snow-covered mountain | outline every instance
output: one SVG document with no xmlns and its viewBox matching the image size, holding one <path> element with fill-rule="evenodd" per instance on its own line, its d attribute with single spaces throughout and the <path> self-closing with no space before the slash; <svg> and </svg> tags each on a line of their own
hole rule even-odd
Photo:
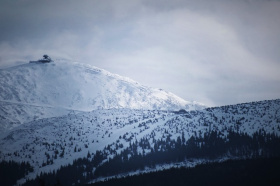
<svg viewBox="0 0 280 186">
<path fill-rule="evenodd" d="M 0 130 L 10 129 L 20 124 L 38 119 L 66 114 L 72 111 L 90 111 L 100 109 L 123 108 L 152 110 L 175 110 L 184 109 L 189 110 L 206 108 L 201 103 L 186 101 L 179 97 L 169 92 L 159 89 L 152 88 L 144 86 L 128 78 L 123 77 L 89 65 L 71 62 L 56 61 L 49 63 L 30 63 L 4 69 L 0 69 L 0 121 L 1 123 Z"/>
<path fill-rule="evenodd" d="M 35 62 L 0 70 L 0 164 L 6 166 L 10 160 L 21 163 L 22 171 L 15 180 L 19 180 L 18 183 L 23 183 L 28 179 L 32 179 L 41 174 L 40 179 L 51 180 L 49 184 L 54 185 L 58 175 L 64 185 L 92 183 L 110 176 L 133 174 L 181 166 L 194 166 L 206 161 L 219 161 L 225 159 L 280 156 L 279 144 L 280 140 L 280 99 L 209 108 L 199 103 L 186 101 L 169 92 L 144 86 L 134 81 L 94 67 L 77 63 L 61 62 L 39 63 Z M 11 172 L 18 171 L 17 166 L 14 162 L 13 166 L 8 166 Z M 20 162 L 28 162 L 28 165 Z"/>
<path fill-rule="evenodd" d="M 256 133 L 260 135 L 265 134 L 280 136 L 280 99 L 276 100 L 257 102 L 205 109 L 198 111 L 181 112 L 152 110 L 119 109 L 97 110 L 89 112 L 78 113 L 72 112 L 63 116 L 43 119 L 30 122 L 17 127 L 6 133 L 1 135 L 0 142 L 0 160 L 13 160 L 19 162 L 23 161 L 28 162 L 34 167 L 34 171 L 26 177 L 33 178 L 41 172 L 49 172 L 71 163 L 79 158 L 87 158 L 88 163 L 84 165 L 89 171 L 89 175 L 94 174 L 94 170 L 104 163 L 118 155 L 128 158 L 140 155 L 143 157 L 152 153 L 158 152 L 162 152 L 178 148 L 177 143 L 188 145 L 190 140 L 197 139 L 196 145 L 201 146 L 207 142 L 202 141 L 213 137 L 206 137 L 213 131 L 218 139 L 216 143 L 223 138 L 225 143 L 234 144 L 234 140 L 231 135 L 234 130 L 236 137 L 239 133 L 245 145 L 241 147 L 248 157 L 252 156 L 250 147 L 255 145 L 245 146 L 247 138 L 261 138 Z M 229 158 L 234 155 L 227 151 L 224 156 Z M 191 165 L 201 162 L 201 160 L 192 160 Z M 188 165 L 189 161 L 185 159 L 182 165 Z M 273 136 L 268 136 L 267 140 L 273 139 Z M 176 166 L 179 164 L 172 164 L 168 167 Z M 234 149 L 233 152 L 241 152 Z M 262 152 L 261 148 L 256 152 Z"/>
</svg>

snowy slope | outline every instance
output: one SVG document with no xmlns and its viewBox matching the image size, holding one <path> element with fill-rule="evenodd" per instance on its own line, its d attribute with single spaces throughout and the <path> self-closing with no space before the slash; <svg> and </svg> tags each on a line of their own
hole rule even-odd
<svg viewBox="0 0 280 186">
<path fill-rule="evenodd" d="M 4 69 L 0 69 L 0 115 L 3 121 L 7 121 L 11 120 L 12 125 L 4 122 L 2 128 L 11 128 L 20 124 L 31 121 L 35 118 L 39 119 L 50 116 L 49 112 L 54 112 L 51 108 L 59 109 L 62 114 L 70 110 L 89 111 L 99 109 L 119 108 L 142 109 L 173 110 L 184 109 L 188 110 L 205 108 L 205 106 L 196 102 L 188 102 L 169 92 L 144 86 L 130 79 L 116 75 L 95 67 L 78 63 L 66 62 L 59 61 L 51 63 L 30 63 Z M 31 105 L 30 111 L 17 113 L 13 108 L 8 109 L 13 104 L 15 109 L 19 104 L 24 106 Z M 36 108 L 34 111 L 34 106 L 43 108 L 47 108 L 46 111 L 42 111 L 40 117 L 37 113 L 36 117 L 32 113 L 36 113 Z M 22 118 L 21 114 L 27 115 Z"/>
<path fill-rule="evenodd" d="M 205 109 L 200 111 L 192 111 L 182 114 L 168 111 L 148 110 L 117 109 L 97 110 L 89 112 L 79 113 L 73 112 L 65 116 L 43 119 L 24 124 L 0 136 L 0 160 L 28 161 L 36 170 L 27 177 L 33 178 L 42 171 L 44 172 L 58 169 L 62 165 L 72 163 L 74 159 L 86 157 L 88 153 L 92 155 L 98 150 L 102 151 L 109 158 L 120 152 L 131 144 L 144 139 L 150 141 L 147 147 L 138 147 L 137 150 L 139 154 L 149 154 L 151 150 L 148 146 L 153 147 L 155 139 L 164 141 L 168 138 L 175 140 L 184 133 L 186 141 L 193 136 L 202 136 L 210 131 L 218 131 L 222 137 L 226 137 L 229 131 L 232 130 L 251 135 L 255 132 L 262 131 L 280 136 L 280 100 L 272 100 L 266 101 Z"/>
<path fill-rule="evenodd" d="M 175 141 L 184 135 L 186 141 L 195 136 L 204 136 L 213 131 L 218 131 L 219 136 L 226 139 L 230 131 L 247 134 L 252 136 L 255 132 L 273 134 L 280 136 L 280 99 L 274 100 L 248 103 L 211 108 L 205 108 L 202 104 L 186 101 L 171 93 L 158 89 L 149 88 L 127 78 L 116 75 L 95 67 L 78 63 L 60 62 L 42 64 L 38 63 L 26 64 L 0 70 L 0 160 L 13 160 L 17 162 L 28 161 L 34 168 L 34 172 L 28 174 L 25 178 L 33 178 L 42 172 L 57 170 L 64 165 L 70 164 L 79 158 L 94 157 L 99 150 L 105 158 L 102 163 L 130 148 L 131 144 L 137 144 L 136 152 L 144 156 L 150 153 L 157 147 L 156 141 L 167 142 L 171 139 Z M 183 108 L 188 112 L 173 112 Z M 192 161 L 193 165 L 198 164 L 200 160 Z M 160 149 L 164 151 L 165 146 L 161 145 Z M 132 156 L 133 152 L 128 152 L 128 156 Z M 164 167 L 170 167 L 175 166 L 171 164 Z M 96 167 L 91 167 L 91 171 L 94 171 Z"/>
<path fill-rule="evenodd" d="M 2 101 L 0 101 L 0 133 L 6 131 L 6 130 L 14 128 L 23 123 L 36 120 L 39 119 L 53 117 L 64 115 L 68 113 L 73 110 L 70 110 L 57 107 L 43 106 L 33 105 L 31 104 L 13 103 Z"/>
</svg>

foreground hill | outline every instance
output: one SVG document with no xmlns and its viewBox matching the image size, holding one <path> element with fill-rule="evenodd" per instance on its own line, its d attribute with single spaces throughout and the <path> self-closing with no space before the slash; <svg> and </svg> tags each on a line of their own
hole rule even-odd
<svg viewBox="0 0 280 186">
<path fill-rule="evenodd" d="M 130 176 L 123 178 L 114 178 L 107 181 L 91 184 L 94 186 L 109 186 L 113 185 L 130 186 L 132 185 L 137 186 L 149 185 L 158 186 L 172 186 L 170 185 L 182 186 L 189 185 L 187 186 L 208 185 L 276 185 L 280 184 L 279 176 L 280 158 L 272 158 L 268 159 L 264 158 L 257 159 L 235 160 L 228 160 L 224 162 L 219 162 L 207 163 L 199 165 L 193 168 L 174 168 L 166 170 L 163 170 L 151 173 L 147 173 L 138 175 Z"/>
<path fill-rule="evenodd" d="M 0 69 L 0 131 L 13 128 L 21 124 L 35 120 L 45 118 L 64 115 L 72 111 L 80 112 L 89 111 L 100 109 L 122 108 L 152 110 L 175 110 L 184 109 L 189 110 L 205 108 L 202 104 L 186 101 L 179 97 L 169 92 L 159 89 L 152 88 L 144 86 L 128 78 L 123 77 L 92 66 L 79 63 L 57 61 L 49 63 L 30 63 L 4 69 Z"/>
<path fill-rule="evenodd" d="M 64 184 L 96 182 L 117 175 L 129 175 L 177 167 L 193 166 L 208 161 L 219 161 L 227 159 L 264 157 L 280 156 L 279 144 L 280 140 L 280 99 L 210 108 L 201 110 L 180 112 L 155 110 L 116 109 L 98 110 L 80 113 L 72 112 L 64 116 L 48 118 L 34 121 L 24 124 L 2 135 L 0 142 L 0 158 L 5 161 L 28 162 L 33 168 L 33 172 L 27 173 L 26 178 L 32 179 L 41 174 L 42 179 L 50 180 L 50 183 L 55 184 L 56 178 L 60 177 Z"/>
</svg>

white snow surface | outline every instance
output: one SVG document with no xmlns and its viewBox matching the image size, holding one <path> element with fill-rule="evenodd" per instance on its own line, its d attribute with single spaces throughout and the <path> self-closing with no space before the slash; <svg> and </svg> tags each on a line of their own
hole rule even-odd
<svg viewBox="0 0 280 186">
<path fill-rule="evenodd" d="M 86 157 L 89 152 L 92 156 L 98 150 L 108 153 L 107 159 L 111 158 L 120 153 L 132 143 L 138 142 L 142 139 L 147 139 L 152 147 L 154 147 L 154 140 L 161 140 L 165 141 L 168 137 L 175 140 L 184 133 L 184 136 L 187 141 L 191 136 L 203 136 L 211 130 L 218 131 L 220 136 L 225 138 L 228 134 L 229 129 L 250 135 L 260 131 L 273 134 L 280 135 L 280 99 L 276 100 L 257 102 L 213 108 L 209 108 L 199 111 L 190 111 L 183 114 L 169 111 L 153 110 L 117 109 L 96 110 L 89 112 L 81 112 L 73 111 L 67 115 L 42 119 L 26 123 L 4 133 L 0 134 L 0 160 L 13 160 L 18 162 L 27 161 L 34 167 L 34 172 L 30 173 L 26 178 L 33 178 L 41 172 L 46 172 L 57 170 L 60 166 L 70 164 L 76 159 Z M 139 146 L 137 150 L 141 154 L 146 154 L 151 152 L 149 148 L 143 148 Z M 50 158 L 53 162 L 46 163 Z"/>
<path fill-rule="evenodd" d="M 94 155 L 98 149 L 108 154 L 107 159 L 111 158 L 120 153 L 131 144 L 146 138 L 154 148 L 154 140 L 165 140 L 169 137 L 174 140 L 183 135 L 187 141 L 192 136 L 203 136 L 210 131 L 219 131 L 220 136 L 226 138 L 228 131 L 232 130 L 252 135 L 257 131 L 280 135 L 280 99 L 219 107 L 201 109 L 205 107 L 195 102 L 188 102 L 168 92 L 143 86 L 134 81 L 91 66 L 78 63 L 59 62 L 40 64 L 31 63 L 0 70 L 0 160 L 11 160 L 19 162 L 26 161 L 34 167 L 34 171 L 18 182 L 23 183 L 25 179 L 35 178 L 38 173 L 56 170 L 63 165 L 71 164 L 75 159 L 87 157 L 87 154 Z M 137 152 L 143 154 L 151 153 L 151 149 L 139 146 Z M 156 170 L 172 167 L 175 165 L 160 165 Z M 172 112 L 183 108 L 188 112 Z M 192 166 L 187 162 L 182 162 L 182 166 Z M 192 164 L 200 163 L 199 159 Z"/>
<path fill-rule="evenodd" d="M 57 116 L 65 114 L 72 110 L 81 111 L 90 111 L 100 109 L 123 108 L 152 110 L 175 110 L 184 109 L 189 110 L 206 108 L 204 105 L 194 101 L 193 102 L 187 101 L 169 92 L 159 89 L 151 88 L 140 84 L 128 78 L 120 76 L 92 66 L 75 62 L 59 61 L 49 63 L 29 63 L 3 69 L 0 69 L 0 122 L 1 120 L 0 132 L 7 129 L 11 129 L 23 123 L 52 116 Z"/>
</svg>

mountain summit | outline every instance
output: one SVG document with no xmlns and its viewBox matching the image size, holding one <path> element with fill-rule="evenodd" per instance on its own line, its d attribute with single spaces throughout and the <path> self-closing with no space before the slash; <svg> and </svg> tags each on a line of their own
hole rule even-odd
<svg viewBox="0 0 280 186">
<path fill-rule="evenodd" d="M 57 116 L 73 110 L 78 111 L 88 111 L 100 109 L 122 108 L 154 110 L 180 110 L 178 109 L 192 110 L 204 108 L 204 105 L 194 102 L 186 101 L 172 93 L 157 89 L 144 86 L 128 78 L 120 76 L 92 66 L 78 63 L 58 61 L 53 63 L 30 63 L 4 69 L 0 69 L 0 109 L 1 121 L 8 120 L 16 125 L 16 123 L 22 123 L 36 119 L 52 116 Z M 10 128 L 7 123 L 5 128 Z"/>
</svg>

